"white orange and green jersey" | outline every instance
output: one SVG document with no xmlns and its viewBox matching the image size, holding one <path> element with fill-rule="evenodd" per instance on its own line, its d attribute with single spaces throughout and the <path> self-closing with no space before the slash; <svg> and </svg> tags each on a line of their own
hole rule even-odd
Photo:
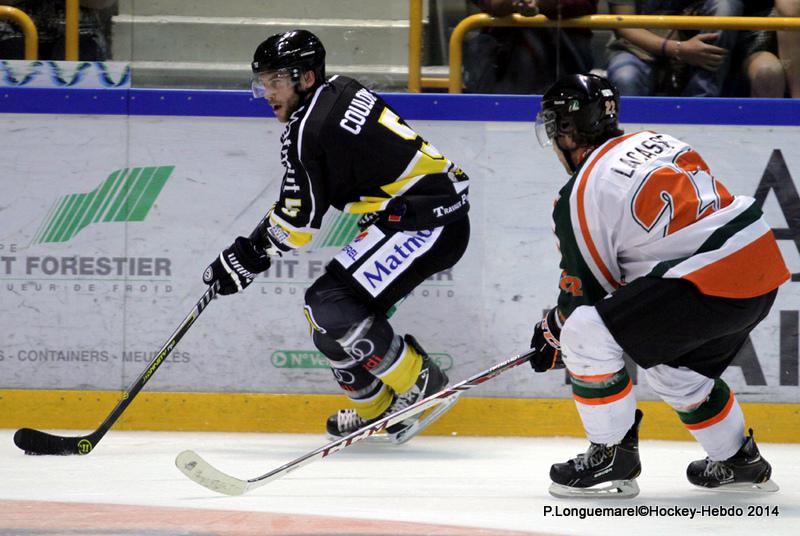
<svg viewBox="0 0 800 536">
<path fill-rule="evenodd" d="M 556 234 L 562 256 L 559 308 L 566 317 L 579 305 L 592 305 L 622 285 L 641 277 L 681 278 L 692 282 L 703 294 L 731 298 L 747 298 L 766 294 L 787 280 L 789 273 L 770 228 L 754 198 L 732 194 L 711 173 L 703 158 L 688 144 L 670 136 L 649 131 L 642 131 L 610 139 L 591 153 L 560 191 L 553 213 Z"/>
<path fill-rule="evenodd" d="M 281 157 L 285 172 L 278 201 L 267 215 L 267 236 L 278 250 L 287 251 L 307 245 L 319 229 L 324 215 L 331 206 L 349 213 L 368 213 L 384 211 L 392 198 L 435 198 L 430 208 L 434 213 L 433 220 L 439 215 L 443 217 L 466 200 L 468 192 L 468 177 L 447 158 L 412 129 L 382 98 L 351 78 L 335 75 L 318 88 L 302 106 L 291 115 L 281 139 L 282 144 Z"/>
</svg>

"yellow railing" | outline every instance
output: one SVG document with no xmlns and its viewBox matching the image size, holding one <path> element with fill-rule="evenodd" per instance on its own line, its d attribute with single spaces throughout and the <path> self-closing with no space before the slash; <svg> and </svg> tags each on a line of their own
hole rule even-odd
<svg viewBox="0 0 800 536">
<path fill-rule="evenodd" d="M 723 17 L 689 16 L 621 15 L 593 15 L 553 21 L 542 15 L 534 17 L 525 17 L 515 14 L 508 17 L 494 18 L 486 14 L 477 14 L 465 18 L 456 27 L 451 35 L 449 49 L 449 92 L 460 93 L 462 89 L 463 40 L 466 32 L 484 26 L 554 27 L 565 28 L 651 28 L 674 29 L 722 29 L 753 30 L 757 29 L 774 30 L 800 30 L 800 18 L 780 17 Z"/>
<path fill-rule="evenodd" d="M 410 28 L 418 25 L 419 31 L 410 30 L 409 49 L 409 73 L 408 90 L 416 93 L 423 87 L 447 87 L 451 93 L 460 93 L 462 88 L 463 41 L 467 32 L 484 26 L 521 27 L 594 28 L 652 28 L 675 29 L 718 29 L 725 30 L 732 29 L 743 30 L 748 29 L 783 30 L 800 31 L 800 17 L 722 17 L 688 16 L 624 15 L 594 15 L 559 20 L 549 20 L 543 15 L 532 17 L 524 17 L 517 14 L 500 18 L 495 18 L 483 13 L 466 17 L 455 28 L 450 38 L 449 47 L 449 78 L 430 79 L 421 77 L 421 69 L 419 60 L 421 53 L 421 7 L 417 11 L 410 9 Z M 410 0 L 412 6 L 417 3 L 421 4 L 421 0 Z M 411 60 L 412 56 L 416 57 L 413 66 Z"/>
<path fill-rule="evenodd" d="M 24 12 L 16 8 L 7 6 L 0 6 L 0 19 L 9 19 L 14 21 L 21 27 L 24 37 L 24 49 L 25 59 L 30 61 L 38 59 L 38 33 L 35 25 L 31 18 Z"/>
<path fill-rule="evenodd" d="M 421 61 L 422 39 L 422 0 L 409 0 L 409 39 L 408 62 L 408 92 L 421 92 Z"/>
<path fill-rule="evenodd" d="M 17 23 L 23 31 L 24 39 L 25 59 L 30 61 L 38 59 L 38 32 L 32 19 L 24 12 L 16 8 L 8 6 L 0 6 L 0 19 L 10 19 Z M 79 0 L 66 0 L 65 15 L 65 60 L 72 61 L 77 61 L 79 57 L 78 39 L 79 33 Z"/>
<path fill-rule="evenodd" d="M 409 0 L 409 41 L 408 64 L 408 82 L 407 86 L 409 92 L 420 92 L 422 87 L 443 88 L 448 88 L 449 79 L 444 78 L 422 77 L 421 72 L 422 33 L 423 0 Z"/>
<path fill-rule="evenodd" d="M 79 0 L 66 0 L 65 13 L 65 60 L 70 61 L 77 61 L 79 57 Z"/>
</svg>

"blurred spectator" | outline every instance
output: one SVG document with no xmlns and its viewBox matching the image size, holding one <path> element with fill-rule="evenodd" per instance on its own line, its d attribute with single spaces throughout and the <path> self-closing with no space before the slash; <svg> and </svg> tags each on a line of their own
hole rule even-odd
<svg viewBox="0 0 800 536">
<path fill-rule="evenodd" d="M 731 55 L 731 71 L 723 92 L 723 96 L 736 97 L 781 98 L 785 96 L 787 72 L 778 56 L 778 40 L 776 32 L 763 30 L 744 30 L 738 32 L 736 43 Z M 750 17 L 766 17 L 775 15 L 774 0 L 745 0 L 743 15 Z"/>
<path fill-rule="evenodd" d="M 593 66 L 591 47 L 591 30 L 584 29 L 485 27 L 475 36 L 465 41 L 464 54 L 464 81 L 467 92 L 477 93 L 540 94 L 564 75 L 589 72 Z M 597 0 L 470 0 L 482 10 L 495 17 L 502 17 L 516 12 L 526 16 L 534 15 L 538 12 L 553 20 L 593 14 L 597 13 Z"/>
<path fill-rule="evenodd" d="M 39 59 L 50 60 L 65 60 L 65 2 L 48 0 L 0 0 L 0 5 L 9 5 L 24 11 L 35 23 L 39 38 Z M 79 52 L 80 60 L 89 61 L 101 61 L 109 58 L 109 47 L 107 35 L 107 25 L 104 19 L 105 11 L 116 4 L 117 0 L 80 0 L 79 35 Z M 0 20 L 0 59 L 24 59 L 24 36 L 20 28 L 12 21 Z"/>
<path fill-rule="evenodd" d="M 787 75 L 789 94 L 792 98 L 800 98 L 800 31 L 782 31 L 777 34 L 779 54 L 778 55 L 784 65 L 785 70 Z M 785 17 L 800 17 L 800 0 L 775 0 L 775 6 L 778 16 Z"/>
<path fill-rule="evenodd" d="M 730 68 L 730 52 L 736 44 L 737 31 L 696 32 L 691 31 L 634 29 L 616 29 L 617 39 L 610 44 L 611 54 L 608 67 L 608 77 L 617 87 L 622 95 L 651 95 L 720 96 Z M 609 9 L 612 14 L 742 16 L 744 0 L 609 0 Z"/>
</svg>

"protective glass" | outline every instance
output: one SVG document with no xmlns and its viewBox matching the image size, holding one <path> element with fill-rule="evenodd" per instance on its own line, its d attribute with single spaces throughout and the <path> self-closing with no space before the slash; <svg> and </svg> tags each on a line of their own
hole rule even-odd
<svg viewBox="0 0 800 536">
<path fill-rule="evenodd" d="M 541 147 L 546 147 L 551 146 L 556 135 L 557 131 L 556 119 L 557 119 L 555 111 L 550 110 L 544 110 L 546 111 L 539 112 L 536 117 L 535 130 L 536 137 Z"/>
<path fill-rule="evenodd" d="M 252 93 L 255 98 L 264 98 L 267 93 L 273 93 L 291 87 L 297 83 L 293 76 L 291 71 L 287 70 L 281 70 L 269 73 L 259 73 L 254 75 L 251 79 L 251 89 Z"/>
</svg>

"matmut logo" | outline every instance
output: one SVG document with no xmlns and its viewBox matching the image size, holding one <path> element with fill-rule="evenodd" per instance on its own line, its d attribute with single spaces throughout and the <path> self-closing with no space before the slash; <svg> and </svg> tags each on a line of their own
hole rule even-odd
<svg viewBox="0 0 800 536">
<path fill-rule="evenodd" d="M 432 230 L 425 230 L 398 232 L 393 235 L 379 248 L 375 251 L 370 253 L 360 266 L 353 273 L 354 278 L 361 283 L 365 290 L 376 296 L 381 292 L 402 273 L 412 265 L 413 261 L 425 254 L 435 243 L 442 231 L 442 226 Z"/>
<path fill-rule="evenodd" d="M 175 167 L 173 166 L 127 168 L 114 171 L 100 186 L 88 193 L 77 193 L 64 196 L 55 202 L 35 237 L 33 243 L 49 243 L 66 242 L 90 224 L 105 222 L 131 222 L 144 220 Z"/>
</svg>

